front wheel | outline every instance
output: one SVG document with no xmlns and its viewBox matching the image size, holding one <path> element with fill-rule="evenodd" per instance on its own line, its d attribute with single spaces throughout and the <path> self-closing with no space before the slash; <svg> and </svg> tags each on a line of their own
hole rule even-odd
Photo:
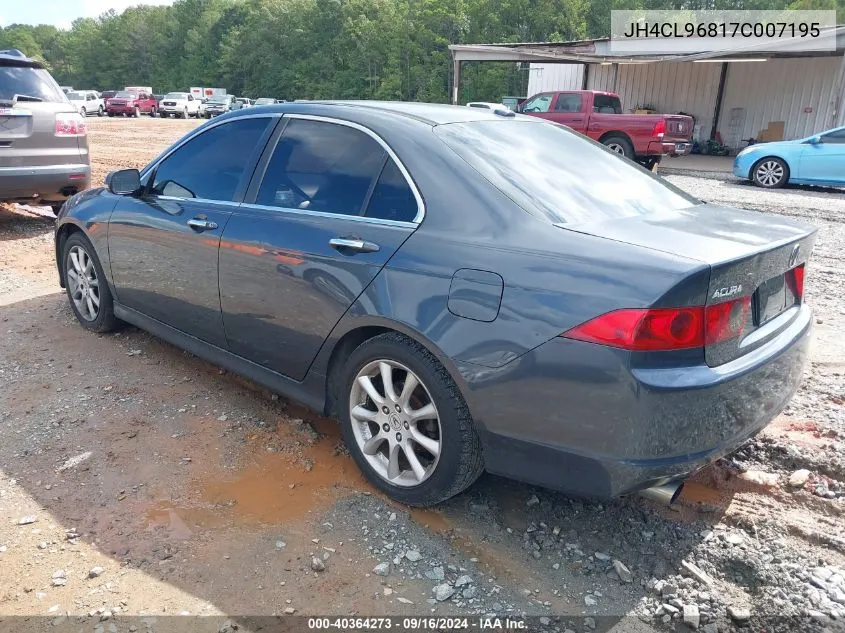
<svg viewBox="0 0 845 633">
<path fill-rule="evenodd" d="M 469 410 L 451 376 L 433 355 L 422 345 L 397 333 L 387 333 L 369 339 L 353 351 L 342 369 L 338 402 L 344 438 L 358 466 L 372 483 L 392 498 L 412 506 L 434 505 L 463 491 L 475 481 L 483 470 L 481 444 L 474 428 Z"/>
<path fill-rule="evenodd" d="M 157 111 L 155 107 L 153 107 L 150 112 L 150 117 L 152 118 L 156 118 L 157 114 Z"/>
<path fill-rule="evenodd" d="M 782 159 L 775 157 L 767 157 L 757 162 L 752 169 L 752 179 L 755 184 L 761 187 L 768 188 L 778 188 L 783 186 L 787 183 L 789 176 L 789 170 L 787 165 Z"/>
<path fill-rule="evenodd" d="M 102 106 L 101 105 L 98 109 L 97 114 L 98 117 L 103 117 L 104 113 L 104 110 Z"/>
<path fill-rule="evenodd" d="M 84 118 L 87 116 L 87 112 L 85 107 L 82 107 L 80 110 L 80 115 Z"/>
<path fill-rule="evenodd" d="M 135 118 L 139 118 L 141 113 L 139 108 L 137 107 L 135 107 L 133 111 L 133 117 Z"/>
<path fill-rule="evenodd" d="M 118 328 L 119 320 L 114 316 L 112 296 L 101 265 L 94 249 L 89 240 L 82 234 L 78 232 L 71 235 L 64 244 L 63 254 L 65 285 L 71 307 L 79 323 L 87 329 L 96 332 L 108 332 Z"/>
</svg>

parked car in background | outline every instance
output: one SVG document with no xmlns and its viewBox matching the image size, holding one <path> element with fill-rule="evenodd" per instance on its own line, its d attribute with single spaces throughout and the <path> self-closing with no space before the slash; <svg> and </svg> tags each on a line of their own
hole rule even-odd
<svg viewBox="0 0 845 633">
<path fill-rule="evenodd" d="M 75 89 L 71 86 L 62 86 L 60 87 L 63 93 L 66 94 L 69 92 L 73 91 Z"/>
<path fill-rule="evenodd" d="M 77 90 L 66 93 L 66 98 L 75 106 L 82 116 L 95 114 L 101 117 L 105 114 L 105 106 L 102 98 L 96 91 L 90 90 Z"/>
<path fill-rule="evenodd" d="M 137 117 L 143 114 L 148 114 L 154 118 L 157 113 L 158 104 L 151 93 L 128 91 L 119 91 L 110 99 L 105 107 L 109 117 L 120 115 Z"/>
<path fill-rule="evenodd" d="M 814 245 L 815 228 L 795 220 L 703 203 L 567 127 L 476 108 L 397 102 L 300 103 L 240 112 L 195 129 L 143 169 L 112 172 L 103 187 L 77 196 L 65 205 L 55 231 L 59 279 L 81 326 L 103 333 L 126 321 L 339 419 L 349 452 L 372 483 L 393 498 L 411 505 L 432 505 L 464 490 L 485 470 L 586 496 L 610 497 L 657 486 L 677 490 L 679 479 L 744 444 L 784 408 L 802 381 L 814 321 L 803 295 L 804 270 Z"/>
<path fill-rule="evenodd" d="M 104 108 L 107 108 L 108 100 L 116 95 L 118 91 L 114 90 L 107 90 L 101 92 L 101 97 L 103 101 Z"/>
<path fill-rule="evenodd" d="M 274 98 L 259 98 L 254 101 L 254 106 L 266 105 L 270 105 L 279 103 L 279 100 Z"/>
<path fill-rule="evenodd" d="M 204 115 L 207 119 L 230 111 L 240 109 L 241 105 L 233 95 L 218 95 L 209 98 L 205 103 L 204 110 Z"/>
<path fill-rule="evenodd" d="M 189 92 L 196 98 L 202 99 L 204 101 L 214 96 L 221 96 L 227 94 L 227 90 L 224 88 L 202 87 L 190 87 Z"/>
<path fill-rule="evenodd" d="M 15 202 L 50 205 L 56 213 L 66 198 L 89 187 L 91 177 L 85 121 L 43 65 L 27 57 L 20 51 L 12 49 L 0 51 L 0 150 L 0 202 Z"/>
<path fill-rule="evenodd" d="M 237 102 L 240 104 L 240 108 L 243 108 L 252 106 L 253 104 L 252 100 L 248 98 L 243 97 L 239 98 L 236 97 Z"/>
<path fill-rule="evenodd" d="M 740 178 L 750 180 L 760 187 L 769 188 L 777 188 L 789 183 L 797 184 L 831 186 L 845 186 L 845 127 L 839 127 L 803 139 L 755 144 L 745 148 L 736 156 L 733 166 L 733 174 Z"/>
<path fill-rule="evenodd" d="M 162 117 L 172 116 L 175 118 L 183 118 L 187 119 L 189 116 L 200 117 L 200 99 L 195 99 L 193 95 L 187 92 L 169 92 L 160 101 L 159 111 Z"/>
<path fill-rule="evenodd" d="M 616 93 L 586 90 L 576 91 L 548 92 L 535 95 L 521 104 L 519 111 L 526 114 L 564 125 L 603 144 L 613 151 L 650 168 L 664 155 L 674 156 L 688 154 L 692 148 L 693 119 L 685 115 L 643 114 L 623 114 L 621 101 Z"/>
</svg>

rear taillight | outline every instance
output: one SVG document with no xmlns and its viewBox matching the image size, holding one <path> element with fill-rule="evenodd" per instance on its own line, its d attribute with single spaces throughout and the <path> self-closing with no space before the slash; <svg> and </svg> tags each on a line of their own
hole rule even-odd
<svg viewBox="0 0 845 633">
<path fill-rule="evenodd" d="M 804 282 L 805 264 L 804 264 L 792 269 L 786 273 L 786 281 L 797 300 L 799 303 L 803 298 Z"/>
<path fill-rule="evenodd" d="M 662 138 L 665 133 L 665 120 L 661 120 L 656 123 L 654 127 L 652 132 L 652 136 L 658 138 Z"/>
<path fill-rule="evenodd" d="M 705 321 L 705 330 L 704 337 L 705 345 L 712 345 L 736 338 L 742 334 L 751 306 L 751 297 L 747 296 L 734 300 L 704 307 Z"/>
<path fill-rule="evenodd" d="M 85 136 L 87 132 L 85 119 L 78 113 L 56 113 L 55 130 L 55 135 L 59 137 L 64 137 Z"/>
<path fill-rule="evenodd" d="M 744 297 L 736 300 L 705 307 L 700 306 L 676 308 L 638 309 L 625 309 L 609 312 L 569 330 L 560 336 L 567 338 L 615 347 L 631 351 L 666 351 L 695 348 L 716 344 L 741 336 L 751 304 L 750 297 Z"/>
</svg>

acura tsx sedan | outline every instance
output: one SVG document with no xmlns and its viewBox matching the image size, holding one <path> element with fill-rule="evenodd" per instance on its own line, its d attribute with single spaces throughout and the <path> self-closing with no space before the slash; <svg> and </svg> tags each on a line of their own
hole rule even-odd
<svg viewBox="0 0 845 633">
<path fill-rule="evenodd" d="M 61 282 L 82 327 L 106 333 L 125 321 L 339 420 L 351 454 L 367 477 L 387 495 L 414 506 L 438 503 L 466 489 L 484 470 L 578 495 L 608 497 L 669 485 L 739 446 L 783 409 L 800 383 L 813 321 L 803 298 L 804 270 L 815 240 L 815 229 L 790 219 L 704 204 L 566 127 L 504 111 L 422 104 L 364 102 L 299 102 L 231 112 L 193 130 L 143 169 L 111 172 L 104 187 L 80 193 L 66 203 L 57 222 L 56 253 Z"/>
</svg>

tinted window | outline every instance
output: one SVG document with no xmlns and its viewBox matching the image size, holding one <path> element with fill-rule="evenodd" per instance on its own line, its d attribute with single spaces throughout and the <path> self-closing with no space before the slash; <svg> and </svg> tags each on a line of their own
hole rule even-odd
<svg viewBox="0 0 845 633">
<path fill-rule="evenodd" d="M 210 129 L 189 141 L 161 163 L 155 173 L 152 193 L 158 195 L 226 201 L 232 200 L 251 156 L 269 123 L 269 118 L 249 118 L 226 123 Z"/>
<path fill-rule="evenodd" d="M 581 111 L 581 96 L 578 94 L 560 94 L 558 97 L 555 108 L 555 112 L 573 113 L 577 113 Z"/>
<path fill-rule="evenodd" d="M 621 114 L 622 110 L 621 103 L 618 97 L 607 95 L 596 94 L 594 96 L 593 111 L 598 113 L 615 114 Z"/>
<path fill-rule="evenodd" d="M 365 213 L 366 217 L 370 217 L 389 220 L 412 222 L 416 216 L 418 208 L 417 202 L 409 185 L 396 163 L 389 157 L 386 163 L 372 194 Z"/>
<path fill-rule="evenodd" d="M 16 94 L 36 97 L 44 101 L 53 102 L 66 102 L 65 95 L 47 71 L 43 69 L 19 66 L 0 65 L 0 100 L 11 101 Z"/>
<path fill-rule="evenodd" d="M 824 135 L 822 137 L 822 142 L 830 144 L 845 144 L 845 129 L 841 129 Z"/>
<path fill-rule="evenodd" d="M 299 119 L 291 119 L 271 158 L 257 197 L 257 204 L 359 216 L 372 183 L 382 167 L 386 153 L 374 139 L 359 130 L 340 124 Z"/>
<path fill-rule="evenodd" d="M 551 103 L 552 97 L 551 95 L 540 95 L 525 103 L 522 111 L 528 113 L 531 112 L 548 112 Z"/>
<path fill-rule="evenodd" d="M 546 122 L 533 122 L 526 120 L 486 121 L 440 125 L 434 128 L 447 145 L 499 189 L 527 211 L 556 223 L 580 223 L 616 219 L 687 207 L 697 203 L 694 199 L 626 159 L 622 159 L 594 141 L 589 140 L 563 126 Z"/>
</svg>

